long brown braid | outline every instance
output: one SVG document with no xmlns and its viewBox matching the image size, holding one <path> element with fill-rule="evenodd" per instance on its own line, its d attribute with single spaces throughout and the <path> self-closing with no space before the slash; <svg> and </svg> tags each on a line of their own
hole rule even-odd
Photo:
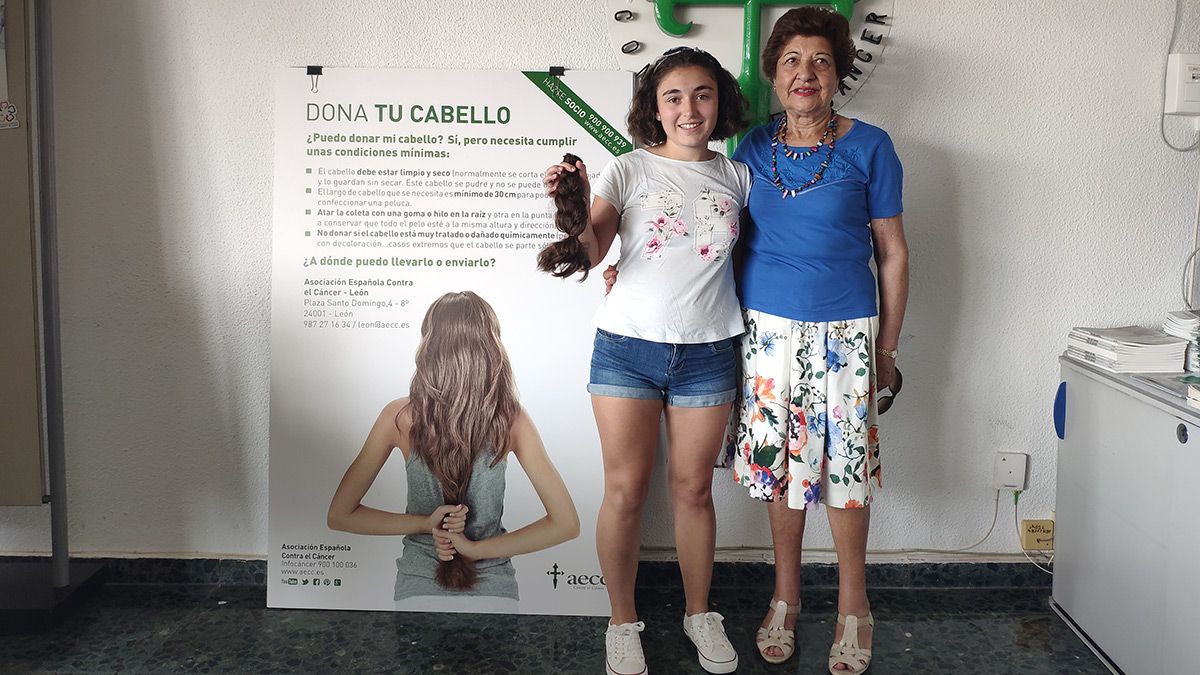
<svg viewBox="0 0 1200 675">
<path fill-rule="evenodd" d="M 582 177 L 578 169 L 573 172 L 564 171 L 559 175 L 554 200 L 556 209 L 554 226 L 566 235 L 563 239 L 547 246 L 538 254 L 538 268 L 562 279 L 578 272 L 582 272 L 581 282 L 587 278 L 591 265 L 590 256 L 578 237 L 586 230 L 589 219 L 589 207 Z M 574 166 L 581 158 L 567 152 L 562 161 Z"/>
</svg>

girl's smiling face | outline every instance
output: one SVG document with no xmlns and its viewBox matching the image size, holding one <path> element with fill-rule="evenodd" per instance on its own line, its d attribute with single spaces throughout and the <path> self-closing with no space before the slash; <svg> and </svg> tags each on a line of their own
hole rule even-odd
<svg viewBox="0 0 1200 675">
<path fill-rule="evenodd" d="M 669 156 L 680 155 L 679 159 L 691 159 L 698 151 L 707 152 L 708 143 L 718 121 L 718 86 L 716 80 L 705 68 L 698 66 L 686 66 L 670 70 L 659 82 L 656 93 L 657 109 L 656 119 L 660 122 L 666 135 L 665 150 Z"/>
</svg>

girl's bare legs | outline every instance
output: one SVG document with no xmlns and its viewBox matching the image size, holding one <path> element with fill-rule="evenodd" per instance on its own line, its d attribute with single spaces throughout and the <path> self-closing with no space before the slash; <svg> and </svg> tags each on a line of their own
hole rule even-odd
<svg viewBox="0 0 1200 675">
<path fill-rule="evenodd" d="M 668 407 L 666 413 L 669 449 L 667 470 L 673 508 L 675 540 L 685 595 L 685 614 L 690 615 L 708 612 L 708 597 L 714 560 L 715 536 L 715 513 L 712 497 L 713 466 L 723 440 L 730 409 L 730 404 L 700 408 Z"/>
<path fill-rule="evenodd" d="M 866 616 L 871 608 L 866 594 L 865 559 L 869 526 L 870 508 L 866 507 L 859 509 L 826 508 L 838 559 L 839 583 L 838 612 L 844 615 Z M 861 622 L 858 635 L 860 647 L 871 648 L 873 630 Z M 837 625 L 834 641 L 840 640 L 843 632 L 843 626 Z"/>
<path fill-rule="evenodd" d="M 800 603 L 802 543 L 806 518 L 806 511 L 802 509 L 793 509 L 788 506 L 786 498 L 782 500 L 769 502 L 768 509 L 774 553 L 775 583 L 773 600 L 784 600 L 790 607 Z M 788 614 L 784 619 L 784 628 L 794 630 L 796 614 Z M 778 657 L 783 656 L 782 650 L 778 647 L 772 646 L 765 650 L 768 655 Z M 759 627 L 766 628 L 772 616 L 772 612 L 768 612 Z"/>
<path fill-rule="evenodd" d="M 649 484 L 656 448 L 663 405 L 661 401 L 601 396 L 591 396 L 602 448 L 604 473 L 604 494 L 597 521 L 596 543 L 601 569 L 604 575 L 610 600 L 612 624 L 632 623 L 638 621 L 634 600 L 634 590 L 641 543 L 641 515 Z"/>
</svg>

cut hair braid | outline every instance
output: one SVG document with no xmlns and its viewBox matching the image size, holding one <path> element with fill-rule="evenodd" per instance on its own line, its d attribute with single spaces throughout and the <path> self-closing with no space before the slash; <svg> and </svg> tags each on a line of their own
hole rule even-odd
<svg viewBox="0 0 1200 675">
<path fill-rule="evenodd" d="M 556 228 L 566 235 L 562 240 L 548 245 L 538 254 L 538 268 L 562 279 L 582 271 L 581 282 L 587 278 L 591 264 L 590 258 L 579 237 L 587 228 L 589 217 L 589 207 L 586 193 L 583 188 L 584 182 L 579 170 L 572 172 L 563 171 L 559 176 L 554 197 Z M 581 160 L 578 156 L 568 153 L 563 156 L 563 162 L 574 165 Z"/>
</svg>

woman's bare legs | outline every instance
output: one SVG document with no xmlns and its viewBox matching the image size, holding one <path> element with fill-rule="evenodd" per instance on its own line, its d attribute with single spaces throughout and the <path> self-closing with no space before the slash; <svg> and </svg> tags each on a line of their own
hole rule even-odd
<svg viewBox="0 0 1200 675">
<path fill-rule="evenodd" d="M 790 607 L 800 603 L 802 544 L 807 511 L 800 509 L 791 509 L 785 499 L 771 502 L 767 506 L 771 529 L 774 553 L 775 581 L 773 600 L 784 600 Z M 796 614 L 788 614 L 784 619 L 784 628 L 794 630 Z M 776 657 L 784 656 L 780 647 L 771 646 L 765 650 L 768 655 Z M 759 626 L 766 628 L 773 614 L 769 611 Z"/>
<path fill-rule="evenodd" d="M 713 466 L 722 443 L 729 415 L 730 404 L 702 408 L 668 407 L 666 413 L 668 436 L 668 480 L 673 508 L 675 540 L 685 595 L 685 614 L 690 615 L 708 612 L 708 597 L 714 560 L 715 538 L 715 511 L 712 498 Z"/>
<path fill-rule="evenodd" d="M 663 406 L 662 401 L 600 396 L 591 396 L 602 448 L 604 473 L 604 494 L 597 521 L 596 539 L 598 556 L 610 600 L 612 624 L 632 623 L 638 621 L 634 600 L 634 592 L 641 541 L 641 515 L 649 484 L 656 449 Z"/>
<path fill-rule="evenodd" d="M 869 506 L 859 509 L 826 508 L 838 559 L 839 583 L 838 612 L 843 615 L 865 616 L 871 611 L 866 591 L 865 562 L 870 513 Z M 873 630 L 861 622 L 859 630 L 859 645 L 863 648 L 871 648 Z M 843 627 L 839 624 L 836 629 L 834 641 L 841 640 Z M 839 670 L 846 668 L 839 664 Z"/>
</svg>

